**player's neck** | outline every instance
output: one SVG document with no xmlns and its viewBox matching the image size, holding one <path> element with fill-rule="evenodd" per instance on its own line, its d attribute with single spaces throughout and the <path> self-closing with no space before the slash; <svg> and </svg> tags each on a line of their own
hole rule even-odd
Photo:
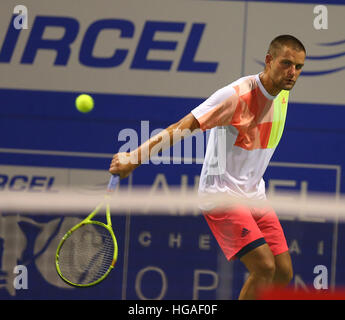
<svg viewBox="0 0 345 320">
<path fill-rule="evenodd" d="M 276 87 L 273 83 L 271 79 L 267 73 L 263 72 L 262 72 L 259 76 L 262 84 L 266 90 L 270 95 L 275 96 L 279 94 L 280 93 L 281 89 Z"/>
</svg>

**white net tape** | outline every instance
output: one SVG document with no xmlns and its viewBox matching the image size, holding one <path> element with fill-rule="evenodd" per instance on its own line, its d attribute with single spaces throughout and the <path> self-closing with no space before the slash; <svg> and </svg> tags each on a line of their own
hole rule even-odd
<svg viewBox="0 0 345 320">
<path fill-rule="evenodd" d="M 109 199 L 112 214 L 124 215 L 129 213 L 133 214 L 168 215 L 195 215 L 202 214 L 200 207 L 211 204 L 220 207 L 228 207 L 236 205 L 245 205 L 251 207 L 260 207 L 267 206 L 267 201 L 231 197 L 227 194 L 199 195 L 193 190 L 172 189 L 168 192 L 158 191 L 153 192 L 144 188 L 133 188 L 129 190 L 117 190 Z M 34 213 L 41 214 L 60 213 L 65 215 L 79 213 L 90 212 L 98 203 L 104 199 L 104 193 L 96 192 L 83 192 L 77 189 L 66 189 L 55 193 L 5 192 L 0 192 L 0 213 Z M 276 193 L 268 198 L 268 204 L 274 208 L 278 215 L 291 216 L 301 216 L 315 218 L 321 218 L 330 221 L 338 221 L 345 220 L 345 197 L 332 194 L 311 194 L 302 197 L 293 193 Z"/>
</svg>

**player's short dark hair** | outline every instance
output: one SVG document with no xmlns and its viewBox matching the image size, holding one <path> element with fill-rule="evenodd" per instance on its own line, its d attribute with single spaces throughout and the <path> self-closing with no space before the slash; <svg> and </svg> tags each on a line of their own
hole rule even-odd
<svg viewBox="0 0 345 320">
<path fill-rule="evenodd" d="M 306 54 L 306 50 L 302 42 L 295 37 L 291 35 L 280 35 L 278 36 L 272 40 L 269 46 L 268 53 L 275 57 L 278 51 L 279 50 L 285 45 L 290 47 L 298 51 L 304 51 L 305 55 Z"/>
</svg>

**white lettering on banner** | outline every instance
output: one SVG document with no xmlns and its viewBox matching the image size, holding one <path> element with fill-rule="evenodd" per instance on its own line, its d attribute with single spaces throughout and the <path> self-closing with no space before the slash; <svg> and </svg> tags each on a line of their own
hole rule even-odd
<svg viewBox="0 0 345 320">
<path fill-rule="evenodd" d="M 277 191 L 282 193 L 279 195 L 286 201 L 294 201 L 294 199 L 303 200 L 307 200 L 308 194 L 308 181 L 303 180 L 301 181 L 296 180 L 274 179 L 270 179 L 269 182 L 268 194 L 271 196 L 275 195 Z M 281 215 L 279 219 L 286 220 L 293 220 L 297 219 L 302 221 L 317 222 L 324 222 L 324 219 L 317 217 L 304 217 L 303 205 L 301 208 L 298 213 L 297 211 L 295 217 Z M 295 191 L 295 193 L 288 194 L 286 191 Z M 287 194 L 283 195 L 284 190 Z M 296 215 L 299 214 L 299 216 Z"/>
<path fill-rule="evenodd" d="M 307 284 L 304 282 L 302 276 L 299 274 L 295 274 L 294 279 L 294 287 L 297 291 L 297 289 L 302 289 L 307 292 L 309 291 Z"/>
<path fill-rule="evenodd" d="M 198 301 L 199 297 L 199 292 L 202 291 L 207 291 L 214 290 L 218 287 L 219 277 L 217 273 L 211 270 L 206 270 L 198 269 L 194 271 L 193 294 L 193 299 Z M 208 285 L 202 285 L 201 282 L 201 277 L 202 275 L 207 277 L 208 279 Z M 211 281 L 209 281 L 209 278 L 211 278 Z"/>
<path fill-rule="evenodd" d="M 168 289 L 168 278 L 165 272 L 161 268 L 154 266 L 148 266 L 138 271 L 135 282 L 135 290 L 137 295 L 139 299 L 144 300 L 160 300 L 164 299 Z M 193 292 L 193 299 L 198 300 L 200 291 L 211 291 L 217 289 L 219 280 L 219 276 L 215 271 L 207 269 L 194 269 Z M 161 282 L 161 286 L 154 285 L 154 287 L 161 291 L 154 297 L 147 297 L 143 292 L 143 288 L 145 285 L 143 284 L 145 275 L 150 272 L 153 272 L 159 275 Z M 206 278 L 207 284 L 202 286 L 202 282 L 205 282 L 205 279 L 201 280 L 201 278 Z"/>
<path fill-rule="evenodd" d="M 238 3 L 227 4 L 223 3 L 182 2 L 149 0 L 144 2 L 137 0 L 119 0 L 112 2 L 101 0 L 96 4 L 90 0 L 85 0 L 82 4 L 90 9 L 81 12 L 79 6 L 67 0 L 62 0 L 54 5 L 44 3 L 30 4 L 30 28 L 27 32 L 11 27 L 14 19 L 11 15 L 14 9 L 5 4 L 0 12 L 0 61 L 3 70 L 7 75 L 6 80 L 0 79 L 0 87 L 22 89 L 99 92 L 125 94 L 198 97 L 206 97 L 215 90 L 229 82 L 229 74 L 233 80 L 240 75 L 241 45 L 234 46 L 232 42 L 241 44 L 243 37 L 242 28 L 234 29 L 231 25 L 240 25 L 244 10 L 243 5 Z M 225 28 L 231 41 L 224 41 L 219 36 Z M 221 25 L 214 21 L 224 21 Z"/>
<path fill-rule="evenodd" d="M 156 237 L 156 241 L 160 243 L 163 241 L 166 243 L 168 248 L 175 249 L 180 249 L 184 247 L 183 244 L 184 235 L 180 233 L 174 233 L 170 232 L 165 239 L 161 237 Z M 211 249 L 211 234 L 200 234 L 198 237 L 198 242 L 194 244 L 197 249 L 206 251 Z M 153 243 L 155 239 L 152 237 L 152 232 L 144 230 L 146 231 L 141 231 L 138 235 L 138 240 L 139 244 L 143 247 L 150 247 Z M 192 245 L 189 241 L 188 246 Z"/>
<path fill-rule="evenodd" d="M 159 173 L 161 174 L 157 174 L 149 190 L 149 196 L 153 196 L 155 193 L 162 192 L 166 194 L 171 194 L 171 192 L 169 184 L 165 175 L 166 174 Z M 188 185 L 188 180 L 185 175 L 181 175 L 181 182 L 180 186 L 181 194 L 186 190 Z M 170 206 L 169 211 L 172 215 L 177 214 L 181 214 L 185 213 L 185 208 L 181 207 L 171 208 Z M 196 189 L 198 188 L 199 176 L 195 176 L 194 179 L 194 188 Z M 148 214 L 149 212 L 149 205 L 147 206 L 142 208 L 142 212 Z M 195 215 L 199 214 L 200 209 L 196 208 L 195 209 Z"/>
<path fill-rule="evenodd" d="M 318 244 L 317 250 L 317 254 L 322 256 L 323 254 L 324 256 L 324 241 L 319 241 Z"/>
<path fill-rule="evenodd" d="M 169 247 L 172 248 L 179 248 L 181 247 L 182 237 L 181 233 L 170 233 L 169 236 Z"/>
<path fill-rule="evenodd" d="M 151 233 L 147 231 L 144 231 L 140 233 L 138 237 L 138 242 L 144 247 L 148 247 L 150 246 L 152 241 L 151 238 Z"/>
<path fill-rule="evenodd" d="M 149 266 L 140 270 L 138 273 L 136 277 L 135 286 L 135 290 L 140 300 L 159 300 L 163 299 L 166 293 L 168 287 L 168 283 L 166 275 L 162 269 L 154 266 Z M 154 272 L 158 273 L 160 277 L 162 282 L 161 287 L 161 289 L 159 293 L 156 297 L 153 297 L 149 298 L 144 295 L 142 291 L 142 283 L 144 275 L 148 272 Z"/>
<path fill-rule="evenodd" d="M 291 254 L 296 253 L 298 255 L 300 255 L 302 253 L 299 245 L 297 240 L 293 239 L 295 240 L 292 240 L 290 245 L 289 246 L 289 251 Z"/>
<path fill-rule="evenodd" d="M 199 249 L 202 250 L 210 250 L 211 246 L 210 245 L 211 237 L 210 239 L 210 234 L 203 234 L 199 235 Z"/>
</svg>

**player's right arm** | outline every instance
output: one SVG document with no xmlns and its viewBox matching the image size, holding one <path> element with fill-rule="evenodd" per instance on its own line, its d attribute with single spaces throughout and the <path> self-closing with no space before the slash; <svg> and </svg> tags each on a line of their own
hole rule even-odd
<svg viewBox="0 0 345 320">
<path fill-rule="evenodd" d="M 174 144 L 196 132 L 197 129 L 206 130 L 218 126 L 225 126 L 231 123 L 234 113 L 238 104 L 238 96 L 233 88 L 229 85 L 217 91 L 201 104 L 180 120 L 167 128 L 148 140 L 132 152 L 126 153 L 119 153 L 114 155 L 109 170 L 110 173 L 120 175 L 120 178 L 125 178 L 136 168 L 141 164 L 145 162 L 160 152 L 170 147 Z"/>
<path fill-rule="evenodd" d="M 201 126 L 198 121 L 192 113 L 190 113 L 177 122 L 171 125 L 145 142 L 136 149 L 131 152 L 118 153 L 114 155 L 110 165 L 109 172 L 113 174 L 118 174 L 122 178 L 129 176 L 132 171 L 158 153 L 170 147 L 174 144 L 191 135 Z"/>
</svg>

